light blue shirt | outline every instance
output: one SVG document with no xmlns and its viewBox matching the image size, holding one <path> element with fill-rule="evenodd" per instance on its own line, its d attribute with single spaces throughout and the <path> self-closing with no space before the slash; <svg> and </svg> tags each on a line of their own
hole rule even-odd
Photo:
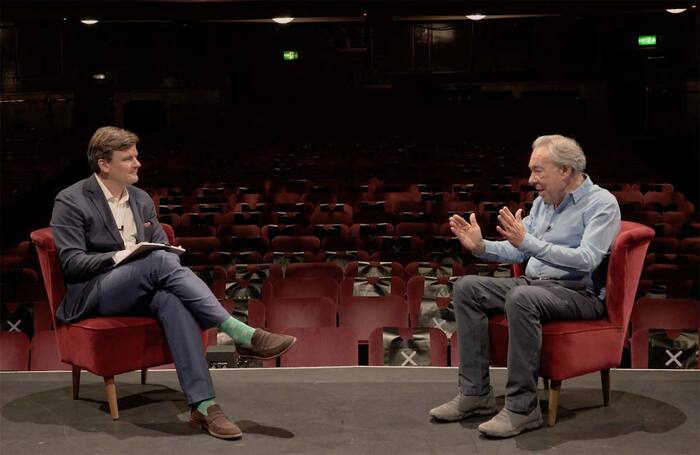
<svg viewBox="0 0 700 455">
<path fill-rule="evenodd" d="M 604 299 L 605 274 L 594 283 L 593 273 L 598 267 L 609 252 L 612 244 L 621 228 L 621 215 L 617 200 L 610 192 L 594 184 L 588 175 L 584 174 L 584 182 L 574 191 L 566 195 L 564 199 L 558 207 L 545 203 L 540 196 L 535 199 L 529 214 L 522 220 L 527 234 L 518 249 L 507 241 L 493 241 L 485 240 L 485 252 L 479 256 L 487 261 L 519 263 L 529 259 L 525 273 L 529 278 L 581 281 L 587 290 Z"/>
</svg>

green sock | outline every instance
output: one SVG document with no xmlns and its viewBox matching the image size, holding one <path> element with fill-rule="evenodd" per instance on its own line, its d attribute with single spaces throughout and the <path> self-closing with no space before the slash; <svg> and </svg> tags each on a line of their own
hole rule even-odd
<svg viewBox="0 0 700 455">
<path fill-rule="evenodd" d="M 230 317 L 218 326 L 218 327 L 230 336 L 236 344 L 245 347 L 250 347 L 255 329 L 241 322 L 233 317 Z"/>
<path fill-rule="evenodd" d="M 198 411 L 205 416 L 207 416 L 207 409 L 212 405 L 216 404 L 214 400 L 212 399 L 208 399 L 210 400 L 206 400 L 199 402 L 196 406 L 196 410 Z"/>
</svg>

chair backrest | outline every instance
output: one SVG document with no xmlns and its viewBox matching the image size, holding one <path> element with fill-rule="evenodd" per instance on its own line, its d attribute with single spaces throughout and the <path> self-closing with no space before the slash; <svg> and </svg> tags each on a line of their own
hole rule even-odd
<svg viewBox="0 0 700 455">
<path fill-rule="evenodd" d="M 654 231 L 650 228 L 637 223 L 623 221 L 618 235 L 614 242 L 609 260 L 606 285 L 606 302 L 608 318 L 611 322 L 626 328 L 629 322 L 648 246 L 654 236 Z M 625 330 L 623 330 L 621 336 L 625 336 Z"/>
<path fill-rule="evenodd" d="M 32 232 L 29 236 L 36 246 L 38 258 L 51 311 L 52 319 L 55 327 L 57 323 L 55 316 L 56 311 L 62 300 L 65 294 L 65 284 L 63 274 L 55 244 L 52 235 L 51 228 L 46 227 Z"/>
</svg>

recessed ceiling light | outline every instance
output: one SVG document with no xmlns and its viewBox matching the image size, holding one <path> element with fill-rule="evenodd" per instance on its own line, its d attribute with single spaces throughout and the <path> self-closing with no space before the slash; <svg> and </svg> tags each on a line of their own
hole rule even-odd
<svg viewBox="0 0 700 455">
<path fill-rule="evenodd" d="M 679 14 L 687 10 L 685 9 L 687 8 L 677 8 L 673 9 L 666 9 L 666 11 L 672 14 Z"/>
<path fill-rule="evenodd" d="M 97 73 L 92 75 L 92 78 L 96 80 L 105 80 L 106 78 L 106 74 L 102 73 Z"/>
<path fill-rule="evenodd" d="M 486 15 L 480 14 L 469 14 L 471 15 L 466 15 L 467 18 L 471 20 L 478 21 L 483 19 L 486 18 Z"/>
<path fill-rule="evenodd" d="M 99 21 L 95 19 L 82 19 L 80 22 L 86 25 L 94 25 L 98 23 Z"/>
<path fill-rule="evenodd" d="M 294 17 L 276 17 L 272 19 L 275 22 L 279 24 L 287 24 L 293 21 L 294 19 Z"/>
</svg>

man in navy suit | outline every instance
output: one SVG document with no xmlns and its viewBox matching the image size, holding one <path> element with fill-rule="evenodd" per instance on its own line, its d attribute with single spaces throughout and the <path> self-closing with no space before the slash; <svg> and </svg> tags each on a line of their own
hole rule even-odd
<svg viewBox="0 0 700 455">
<path fill-rule="evenodd" d="M 291 348 L 296 339 L 290 336 L 274 334 L 250 327 L 235 319 L 226 311 L 204 282 L 189 269 L 181 265 L 177 255 L 163 250 L 158 250 L 121 262 L 141 241 L 167 243 L 168 239 L 158 220 L 152 199 L 145 191 L 131 186 L 138 181 L 139 160 L 136 146 L 139 140 L 134 133 L 115 127 L 102 127 L 95 132 L 88 146 L 87 159 L 94 174 L 61 191 L 55 199 L 51 226 L 66 282 L 66 296 L 56 312 L 62 322 L 72 322 L 86 317 L 140 314 L 149 314 L 158 319 L 163 330 L 171 351 L 181 386 L 191 407 L 191 420 L 214 436 L 226 439 L 236 439 L 242 436 L 241 430 L 227 418 L 214 400 L 214 391 L 206 360 L 202 351 L 201 328 L 218 327 L 232 337 L 241 356 L 265 359 L 278 357 Z"/>
</svg>

